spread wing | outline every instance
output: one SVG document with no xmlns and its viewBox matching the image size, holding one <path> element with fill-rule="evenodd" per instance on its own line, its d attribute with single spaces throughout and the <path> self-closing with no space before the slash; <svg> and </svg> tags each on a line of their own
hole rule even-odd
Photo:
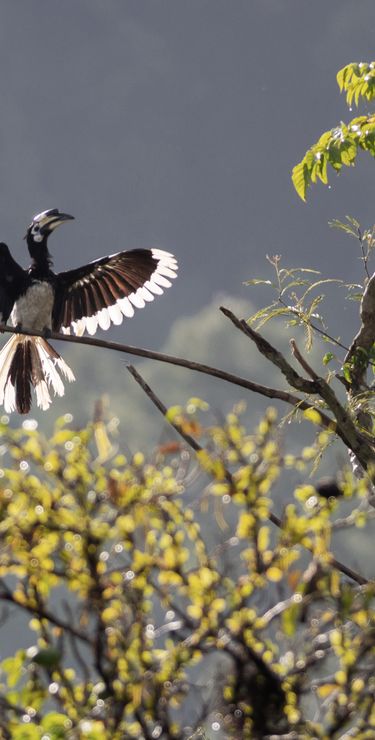
<svg viewBox="0 0 375 740">
<path fill-rule="evenodd" d="M 94 334 L 98 327 L 108 329 L 111 323 L 120 325 L 124 317 L 133 317 L 134 308 L 141 308 L 171 285 L 170 279 L 176 278 L 177 264 L 176 259 L 170 253 L 155 249 L 136 249 L 119 253 L 93 261 L 86 265 L 76 269 L 60 273 L 56 277 L 56 286 L 52 325 L 54 330 L 81 335 L 86 329 L 89 334 Z"/>
<path fill-rule="evenodd" d="M 9 249 L 6 244 L 1 242 L 0 245 L 0 321 L 5 324 L 9 317 L 16 299 L 26 285 L 27 284 L 28 274 L 13 258 L 10 253 Z"/>
</svg>

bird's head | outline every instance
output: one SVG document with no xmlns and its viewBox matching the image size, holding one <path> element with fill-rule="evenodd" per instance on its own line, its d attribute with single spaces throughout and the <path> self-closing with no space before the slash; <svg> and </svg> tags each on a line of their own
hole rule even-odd
<svg viewBox="0 0 375 740">
<path fill-rule="evenodd" d="M 60 225 L 69 220 L 73 220 L 75 218 L 68 214 L 60 213 L 58 209 L 52 209 L 46 210 L 34 216 L 31 223 L 28 228 L 25 237 L 28 243 L 28 244 L 33 243 L 39 244 L 48 238 L 49 235 Z"/>
</svg>

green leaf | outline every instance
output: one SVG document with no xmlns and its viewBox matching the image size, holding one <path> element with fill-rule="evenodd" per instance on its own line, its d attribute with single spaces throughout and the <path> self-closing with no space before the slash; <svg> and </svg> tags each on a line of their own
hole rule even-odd
<svg viewBox="0 0 375 740">
<path fill-rule="evenodd" d="M 247 320 L 249 324 L 253 324 L 255 323 L 261 318 L 268 315 L 269 312 L 275 308 L 278 304 L 274 302 L 274 303 L 270 304 L 267 306 L 261 309 L 254 314 Z"/>
<path fill-rule="evenodd" d="M 375 157 L 375 119 L 373 115 L 354 118 L 349 124 L 342 123 L 338 126 L 324 133 L 320 138 L 305 154 L 302 160 L 292 169 L 292 181 L 299 196 L 305 201 L 308 188 L 319 179 L 324 184 L 328 184 L 328 164 L 337 172 L 340 172 L 343 166 L 349 167 L 354 165 L 358 154 L 358 147 L 368 152 Z"/>
<path fill-rule="evenodd" d="M 246 281 L 242 284 L 247 285 L 254 285 L 252 286 L 261 285 L 266 285 L 271 286 L 276 288 L 277 286 L 269 280 L 263 279 L 259 279 L 255 278 Z"/>
<path fill-rule="evenodd" d="M 333 219 L 330 221 L 328 223 L 331 228 L 335 228 L 343 231 L 347 234 L 354 237 L 354 238 L 358 239 L 360 228 L 359 222 L 355 219 L 347 215 L 345 218 L 347 219 L 348 223 L 343 222 L 337 219 Z"/>
<path fill-rule="evenodd" d="M 328 278 L 326 279 L 322 279 L 310 284 L 306 291 L 304 293 L 301 299 L 301 301 L 305 301 L 304 300 L 309 293 L 316 288 L 319 287 L 324 284 L 329 283 L 338 283 L 342 285 L 343 281 L 339 279 L 334 279 Z M 320 300 L 317 302 L 321 302 L 320 301 L 323 296 L 319 296 Z"/>
<path fill-rule="evenodd" d="M 64 740 L 67 736 L 67 731 L 70 727 L 71 723 L 67 716 L 60 713 L 55 712 L 51 712 L 44 717 L 41 723 L 42 728 L 49 733 L 53 740 Z"/>
<path fill-rule="evenodd" d="M 26 654 L 24 650 L 18 650 L 14 656 L 4 659 L 1 664 L 1 668 L 7 675 L 7 682 L 9 687 L 12 688 L 18 684 L 24 668 Z"/>
<path fill-rule="evenodd" d="M 348 362 L 343 365 L 343 373 L 344 377 L 348 383 L 351 383 L 352 382 L 351 377 L 351 367 Z"/>
<path fill-rule="evenodd" d="M 340 93 L 342 91 L 344 86 L 346 73 L 347 67 L 344 67 L 338 71 L 336 78 L 340 89 Z"/>
<path fill-rule="evenodd" d="M 337 81 L 341 92 L 346 92 L 346 99 L 349 106 L 354 102 L 357 106 L 361 97 L 368 101 L 375 97 L 375 62 L 366 63 L 365 62 L 348 64 L 337 73 Z"/>
<path fill-rule="evenodd" d="M 40 740 L 42 734 L 40 730 L 36 725 L 32 724 L 24 725 L 16 727 L 12 730 L 12 740 Z"/>
<path fill-rule="evenodd" d="M 318 175 L 323 184 L 328 184 L 328 175 L 327 171 L 328 167 L 328 160 L 327 156 L 323 156 L 320 160 L 318 168 Z"/>
<path fill-rule="evenodd" d="M 280 294 L 281 297 L 292 288 L 294 287 L 298 287 L 302 286 L 309 285 L 309 281 L 305 279 L 306 280 L 300 279 L 302 280 L 295 280 L 288 284 L 284 287 L 283 288 Z"/>
<path fill-rule="evenodd" d="M 287 277 L 296 273 L 304 273 L 321 274 L 320 271 L 310 268 L 305 268 L 299 267 L 297 268 L 282 268 L 279 270 L 279 274 L 284 276 L 284 272 Z"/>
<path fill-rule="evenodd" d="M 281 316 L 290 315 L 291 311 L 292 310 L 288 307 L 284 308 L 275 308 L 268 313 L 268 314 L 264 316 L 258 321 L 257 326 L 257 330 L 258 330 L 272 319 Z"/>
<path fill-rule="evenodd" d="M 58 664 L 61 658 L 61 652 L 57 648 L 52 647 L 39 650 L 33 658 L 32 657 L 33 662 L 45 667 L 52 667 Z"/>
<path fill-rule="evenodd" d="M 295 188 L 298 194 L 304 202 L 306 200 L 306 196 L 307 190 L 310 185 L 311 181 L 311 173 L 304 159 L 294 167 L 292 171 L 292 181 Z"/>
<path fill-rule="evenodd" d="M 354 293 L 347 296 L 347 299 L 351 301 L 361 301 L 363 297 L 363 292 L 359 293 Z"/>
<path fill-rule="evenodd" d="M 327 352 L 323 357 L 322 361 L 324 366 L 327 366 L 334 358 L 335 357 L 333 353 L 331 352 Z"/>
<path fill-rule="evenodd" d="M 293 605 L 284 611 L 282 615 L 282 626 L 284 634 L 288 637 L 293 637 L 296 631 L 298 618 L 301 609 L 298 605 Z"/>
</svg>

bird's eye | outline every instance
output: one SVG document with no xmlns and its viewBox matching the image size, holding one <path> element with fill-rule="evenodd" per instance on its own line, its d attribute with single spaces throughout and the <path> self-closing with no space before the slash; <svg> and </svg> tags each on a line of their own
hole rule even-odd
<svg viewBox="0 0 375 740">
<path fill-rule="evenodd" d="M 36 227 L 35 225 L 33 231 L 37 233 L 38 231 L 39 233 L 39 226 L 36 225 Z"/>
</svg>

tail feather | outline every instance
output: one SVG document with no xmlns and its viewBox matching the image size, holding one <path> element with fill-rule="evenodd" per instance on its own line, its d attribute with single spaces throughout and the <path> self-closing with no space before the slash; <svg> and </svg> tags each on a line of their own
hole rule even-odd
<svg viewBox="0 0 375 740">
<path fill-rule="evenodd" d="M 50 345 L 46 342 L 43 343 L 36 341 L 37 350 L 40 357 L 45 379 L 53 388 L 56 395 L 60 396 L 64 395 L 64 386 L 55 366 L 56 358 L 51 358 L 51 354 L 49 353 Z"/>
<path fill-rule="evenodd" d="M 28 413 L 31 407 L 31 391 L 30 382 L 32 369 L 31 360 L 30 341 L 25 341 L 17 344 L 10 367 L 8 381 L 15 389 L 15 394 L 16 406 L 18 413 L 23 414 Z"/>
<path fill-rule="evenodd" d="M 56 351 L 45 339 L 38 337 L 27 337 L 20 335 L 13 335 L 0 352 L 0 403 L 4 404 L 5 412 L 11 412 L 15 410 L 22 414 L 29 413 L 31 406 L 31 385 L 35 389 L 37 405 L 44 410 L 50 406 L 51 402 L 49 387 L 51 387 L 55 394 L 60 396 L 64 395 L 64 386 L 58 371 L 62 373 L 67 380 L 71 381 L 75 379 L 72 371 Z"/>
<path fill-rule="evenodd" d="M 4 346 L 0 352 L 0 404 L 4 405 L 6 411 L 9 412 L 15 411 L 16 407 L 15 398 L 15 390 L 14 386 L 7 383 L 11 364 L 20 337 L 13 335 L 9 341 Z"/>
<path fill-rule="evenodd" d="M 36 342 L 31 342 L 32 364 L 32 372 L 31 381 L 36 393 L 37 405 L 44 410 L 48 409 L 48 408 L 51 403 L 51 399 L 45 377 L 41 359 Z"/>
</svg>

